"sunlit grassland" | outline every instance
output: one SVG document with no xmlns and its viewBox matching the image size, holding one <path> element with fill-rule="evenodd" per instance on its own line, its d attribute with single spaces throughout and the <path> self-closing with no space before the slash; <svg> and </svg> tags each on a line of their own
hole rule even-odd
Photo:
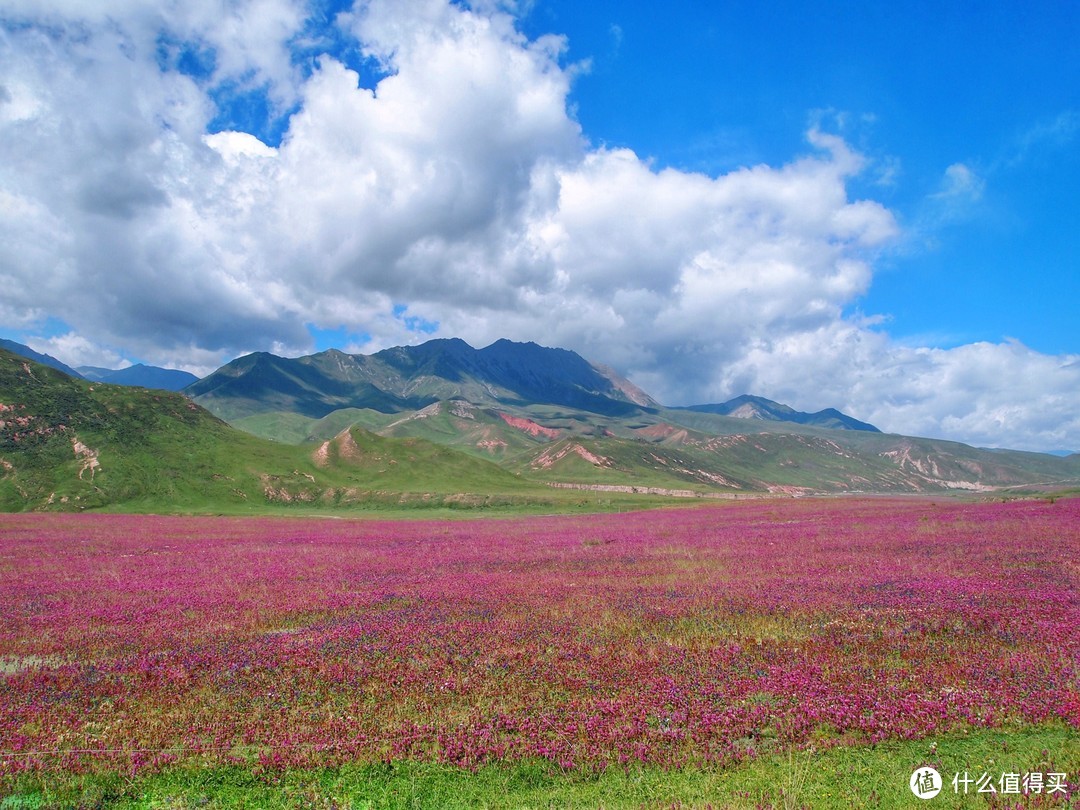
<svg viewBox="0 0 1080 810">
<path fill-rule="evenodd" d="M 908 779 L 914 770 L 930 765 L 946 776 L 946 791 L 924 806 L 947 808 L 1012 807 L 1069 807 L 1068 797 L 1044 794 L 1012 796 L 1012 803 L 990 802 L 972 787 L 967 795 L 952 790 L 951 776 L 1014 773 L 1077 773 L 1080 768 L 1080 741 L 1074 729 L 1055 724 L 1007 730 L 979 730 L 916 741 L 901 741 L 817 750 L 811 747 L 763 756 L 733 767 L 668 769 L 638 765 L 602 770 L 564 770 L 544 760 L 492 764 L 470 769 L 428 762 L 354 763 L 335 767 L 268 771 L 245 767 L 182 768 L 134 778 L 117 772 L 85 775 L 27 775 L 9 783 L 10 796 L 0 808 L 30 808 L 111 806 L 121 808 L 459 808 L 642 807 L 783 808 L 787 807 L 908 808 L 921 805 L 909 791 Z"/>
<path fill-rule="evenodd" d="M 941 772 L 1065 772 L 1073 790 L 1079 770 L 1080 502 L 1066 499 L 1004 503 L 885 499 L 730 502 L 697 509 L 480 521 L 363 521 L 79 515 L 0 516 L 0 794 L 11 793 L 7 807 L 107 802 L 137 806 L 705 806 L 912 806 L 907 780 L 915 766 L 936 765 Z M 984 799 L 942 796 L 932 806 L 970 806 Z"/>
</svg>

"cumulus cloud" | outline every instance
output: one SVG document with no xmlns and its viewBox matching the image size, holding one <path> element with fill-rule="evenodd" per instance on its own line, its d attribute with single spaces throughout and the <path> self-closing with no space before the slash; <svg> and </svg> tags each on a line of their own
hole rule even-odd
<svg viewBox="0 0 1080 810">
<path fill-rule="evenodd" d="M 39 345 L 58 357 L 108 359 L 113 346 L 138 359 L 205 372 L 235 355 L 258 348 L 293 354 L 311 349 L 310 327 L 369 335 L 363 350 L 453 334 L 480 346 L 501 337 L 565 346 L 617 367 L 669 404 L 715 400 L 750 391 L 806 407 L 840 406 L 887 429 L 997 444 L 1080 446 L 1080 427 L 1064 413 L 1061 397 L 1076 386 L 1076 365 L 1011 344 L 978 344 L 945 351 L 900 347 L 872 323 L 843 314 L 871 285 L 875 258 L 900 232 L 893 214 L 877 202 L 849 198 L 849 183 L 868 163 L 839 136 L 811 127 L 804 154 L 781 166 L 754 165 L 716 176 L 658 169 L 631 150 L 594 147 L 568 110 L 575 66 L 563 63 L 566 42 L 555 35 L 530 41 L 516 28 L 513 4 L 485 3 L 466 8 L 440 0 L 364 0 L 336 19 L 335 37 L 349 39 L 367 60 L 360 69 L 328 52 L 311 57 L 312 21 L 300 0 L 198 0 L 188 3 L 16 1 L 0 14 L 0 55 L 5 65 L 0 104 L 0 218 L 0 328 L 27 329 L 49 317 L 70 325 L 74 333 Z M 263 143 L 255 132 L 209 131 L 226 93 L 264 92 L 276 113 L 291 111 L 281 143 Z M 971 169 L 958 163 L 947 170 L 941 198 L 975 200 L 982 183 Z M 184 70 L 184 60 L 200 59 L 201 71 Z"/>
<path fill-rule="evenodd" d="M 142 0 L 110 0 L 88 3 L 77 0 L 9 0 L 1 12 L 0 22 L 13 24 L 8 30 L 11 35 L 20 33 L 16 27 L 27 25 L 51 38 L 56 47 L 71 56 L 81 55 L 87 63 L 100 61 L 112 47 L 120 50 L 132 68 L 150 69 L 152 61 L 169 70 L 177 70 L 181 59 L 194 57 L 204 68 L 207 88 L 229 83 L 239 89 L 265 87 L 282 110 L 293 102 L 303 75 L 295 63 L 291 43 L 302 35 L 308 6 L 303 0 L 186 0 L 182 3 L 149 3 Z"/>
<path fill-rule="evenodd" d="M 808 410 L 835 406 L 893 433 L 951 438 L 982 446 L 1040 451 L 1076 447 L 1080 429 L 1080 417 L 1075 408 L 1075 392 L 1080 389 L 1080 355 L 1046 356 L 1012 340 L 1001 343 L 980 342 L 947 349 L 901 346 L 870 324 L 837 320 L 811 331 L 787 334 L 759 342 L 726 369 L 721 388 L 772 391 L 779 400 L 801 398 Z"/>
</svg>

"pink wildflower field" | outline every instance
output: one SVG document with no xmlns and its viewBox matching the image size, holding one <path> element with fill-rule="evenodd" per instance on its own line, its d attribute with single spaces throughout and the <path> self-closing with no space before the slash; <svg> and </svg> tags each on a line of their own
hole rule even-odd
<svg viewBox="0 0 1080 810">
<path fill-rule="evenodd" d="M 921 737 L 965 728 L 1057 722 L 1080 729 L 1080 499 L 972 502 L 864 498 L 767 500 L 626 514 L 450 521 L 407 521 L 32 514 L 0 516 L 0 771 L 148 771 L 168 766 L 241 763 L 264 769 L 412 758 L 474 766 L 485 762 L 542 758 L 559 766 L 597 769 L 636 762 L 665 767 L 733 763 L 771 751 Z"/>
</svg>

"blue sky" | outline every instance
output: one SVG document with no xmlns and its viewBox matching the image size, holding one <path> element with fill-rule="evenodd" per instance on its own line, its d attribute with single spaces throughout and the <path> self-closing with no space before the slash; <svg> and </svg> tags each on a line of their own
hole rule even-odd
<svg viewBox="0 0 1080 810">
<path fill-rule="evenodd" d="M 1080 11 L 1074 3 L 623 2 L 382 0 L 196 0 L 188 2 L 9 0 L 0 11 L 0 279 L 0 333 L 76 365 L 118 366 L 139 361 L 206 372 L 249 350 L 301 354 L 332 346 L 358 352 L 453 335 L 480 347 L 502 337 L 570 348 L 616 368 L 668 404 L 717 401 L 752 392 L 807 410 L 834 406 L 890 431 L 1037 450 L 1080 449 L 1080 337 L 1073 313 L 1079 295 Z"/>
<path fill-rule="evenodd" d="M 1074 303 L 1080 299 L 1080 12 L 1074 2 L 994 3 L 751 2 L 644 4 L 602 0 L 589 3 L 537 2 L 523 27 L 532 34 L 555 29 L 569 36 L 568 59 L 591 60 L 591 69 L 577 80 L 571 97 L 586 134 L 596 142 L 628 146 L 660 165 L 713 174 L 756 163 L 780 164 L 799 152 L 806 127 L 816 116 L 879 164 L 851 190 L 887 204 L 907 230 L 902 247 L 878 263 L 873 284 L 856 306 L 890 317 L 888 331 L 898 339 L 943 346 L 1013 337 L 1045 353 L 1075 352 L 1080 346 L 1080 324 Z M 955 163 L 968 167 L 979 181 L 979 196 L 949 201 L 940 198 L 944 170 Z"/>
</svg>

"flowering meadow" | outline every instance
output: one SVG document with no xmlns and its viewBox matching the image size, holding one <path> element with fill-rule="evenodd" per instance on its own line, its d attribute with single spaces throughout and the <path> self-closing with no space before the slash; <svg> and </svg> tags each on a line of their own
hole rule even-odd
<svg viewBox="0 0 1080 810">
<path fill-rule="evenodd" d="M 555 768 L 597 770 L 620 765 L 725 767 L 769 752 L 918 738 L 969 728 L 1055 723 L 1080 730 L 1080 499 L 972 502 L 864 498 L 764 500 L 626 514 L 405 522 L 283 518 L 254 519 L 41 514 L 0 516 L 0 773 L 123 771 L 239 764 L 265 770 L 393 760 L 442 762 L 471 767 L 497 761 L 548 760 Z"/>
</svg>

